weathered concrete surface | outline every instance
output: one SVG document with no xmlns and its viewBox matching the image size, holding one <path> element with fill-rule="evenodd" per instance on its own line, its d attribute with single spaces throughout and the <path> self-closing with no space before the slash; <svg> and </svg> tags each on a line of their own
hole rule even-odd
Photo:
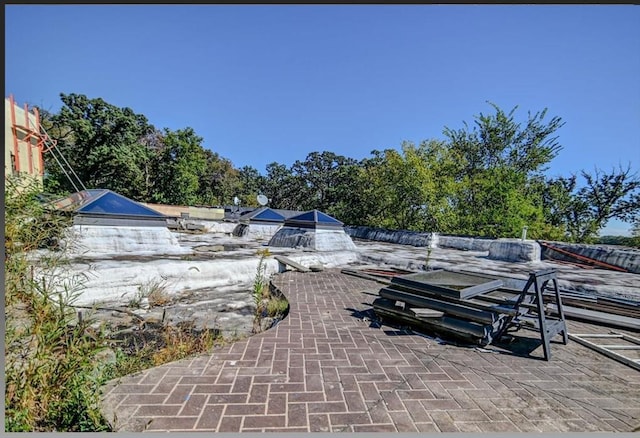
<svg viewBox="0 0 640 438">
<path fill-rule="evenodd" d="M 362 226 L 345 226 L 345 232 L 353 238 L 375 241 L 394 243 L 419 247 L 430 247 L 435 245 L 435 240 L 436 235 L 433 233 L 402 230 L 391 230 L 378 228 L 374 228 Z"/>
<path fill-rule="evenodd" d="M 344 231 L 352 237 L 357 239 L 382 242 L 419 247 L 442 248 L 458 249 L 468 251 L 487 251 L 492 259 L 511 261 L 534 261 L 547 258 L 575 262 L 575 259 L 544 247 L 540 248 L 530 240 L 521 247 L 516 243 L 503 243 L 508 241 L 522 242 L 518 239 L 491 239 L 443 235 L 436 233 L 395 230 L 357 226 L 346 226 Z M 541 241 L 557 248 L 625 269 L 633 273 L 640 273 L 640 250 L 602 245 L 571 244 L 560 242 L 553 242 Z"/>
<path fill-rule="evenodd" d="M 348 235 L 343 230 L 311 229 L 298 228 L 285 226 L 279 229 L 269 241 L 269 247 L 304 248 L 313 249 L 317 251 L 335 251 L 356 250 L 356 246 Z"/>
<path fill-rule="evenodd" d="M 437 247 L 446 248 L 475 251 L 488 251 L 490 245 L 493 240 L 489 239 L 467 237 L 443 235 L 437 233 L 402 230 L 393 230 L 360 226 L 345 226 L 345 232 L 354 238 L 365 240 L 383 242 L 420 247 L 429 247 L 433 248 Z"/>
<path fill-rule="evenodd" d="M 490 244 L 495 240 L 490 239 L 466 237 L 442 235 L 438 235 L 435 242 L 438 247 L 472 251 L 489 251 Z"/>
<path fill-rule="evenodd" d="M 485 251 L 465 251 L 443 248 L 434 248 L 430 250 L 406 245 L 388 244 L 362 241 L 358 243 L 360 263 L 368 263 L 370 267 L 388 266 L 408 270 L 447 269 L 492 274 L 526 280 L 530 272 L 542 269 L 556 268 L 559 287 L 597 296 L 616 297 L 640 301 L 640 275 L 601 269 L 583 269 L 573 265 L 561 264 L 550 261 L 510 262 L 489 259 Z"/>
<path fill-rule="evenodd" d="M 270 240 L 282 226 L 282 224 L 263 224 L 251 223 L 247 224 L 241 223 L 234 228 L 233 233 L 234 236 L 257 240 Z"/>
<path fill-rule="evenodd" d="M 542 243 L 563 250 L 628 270 L 630 272 L 640 274 L 640 249 L 624 248 L 602 245 L 570 244 L 560 242 L 542 241 Z M 542 253 L 542 257 L 575 262 L 575 259 L 560 252 L 547 249 L 543 244 Z"/>
<path fill-rule="evenodd" d="M 189 249 L 181 247 L 176 235 L 164 227 L 101 226 L 87 225 L 74 225 L 67 230 L 67 241 L 72 243 L 68 244 L 70 256 L 95 255 L 115 255 L 122 256 L 127 254 L 146 255 L 173 255 L 190 253 Z"/>
<path fill-rule="evenodd" d="M 516 239 L 497 239 L 499 240 L 492 241 L 489 247 L 488 257 L 491 259 L 513 262 L 518 262 L 541 261 L 541 250 L 540 246 L 537 242 L 529 240 L 524 241 Z"/>
<path fill-rule="evenodd" d="M 571 341 L 566 345 L 552 343 L 552 361 L 543 361 L 538 334 L 524 330 L 515 333 L 515 342 L 481 349 L 449 344 L 425 335 L 382 323 L 370 312 L 373 296 L 362 292 L 379 290 L 380 284 L 332 271 L 316 273 L 284 273 L 272 280 L 291 303 L 288 317 L 267 331 L 197 357 L 163 365 L 112 382 L 104 388 L 101 410 L 117 431 L 279 432 L 472 432 L 479 433 L 512 432 L 631 432 L 640 425 L 640 372 Z M 569 321 L 570 333 L 602 332 L 600 327 Z"/>
</svg>

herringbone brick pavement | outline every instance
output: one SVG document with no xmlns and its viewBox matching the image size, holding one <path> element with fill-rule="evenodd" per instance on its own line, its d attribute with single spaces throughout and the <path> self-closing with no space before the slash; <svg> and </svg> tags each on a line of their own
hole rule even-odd
<svg viewBox="0 0 640 438">
<path fill-rule="evenodd" d="M 640 372 L 614 361 L 573 342 L 552 345 L 552 361 L 543 361 L 540 347 L 528 357 L 492 346 L 483 349 L 445 344 L 434 338 L 378 323 L 371 317 L 370 304 L 380 286 L 376 283 L 330 270 L 318 273 L 283 273 L 274 277 L 273 282 L 290 301 L 289 316 L 272 329 L 198 357 L 168 364 L 111 382 L 104 388 L 102 411 L 117 431 L 318 432 L 563 432 L 608 431 L 629 432 L 640 425 Z M 596 332 L 606 329 L 570 321 L 569 332 Z"/>
</svg>

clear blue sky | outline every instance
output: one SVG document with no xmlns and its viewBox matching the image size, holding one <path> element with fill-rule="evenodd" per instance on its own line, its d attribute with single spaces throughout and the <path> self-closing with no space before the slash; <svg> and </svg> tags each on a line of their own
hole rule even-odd
<svg viewBox="0 0 640 438">
<path fill-rule="evenodd" d="M 548 117 L 559 116 L 567 123 L 557 132 L 564 149 L 551 164 L 548 175 L 565 175 L 598 167 L 605 170 L 628 165 L 640 172 L 640 7 L 629 5 L 608 6 L 428 5 L 147 5 L 64 5 L 42 6 L 6 5 L 5 93 L 14 95 L 18 102 L 34 104 L 56 112 L 60 107 L 59 93 L 81 93 L 145 115 L 158 128 L 182 129 L 190 125 L 204 140 L 204 146 L 231 160 L 236 167 L 251 165 L 264 174 L 266 165 L 275 161 L 288 166 L 313 151 L 330 151 L 356 159 L 368 157 L 373 149 L 396 148 L 405 140 L 443 139 L 443 127 L 459 128 L 481 112 L 491 113 L 490 100 L 506 111 L 518 105 L 517 119 L 526 120 L 526 113 L 548 108 Z M 613 222 L 603 234 L 627 232 L 628 225 Z"/>
</svg>

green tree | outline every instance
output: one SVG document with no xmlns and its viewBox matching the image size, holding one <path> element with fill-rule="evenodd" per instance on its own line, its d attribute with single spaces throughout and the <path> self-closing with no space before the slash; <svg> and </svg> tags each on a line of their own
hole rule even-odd
<svg viewBox="0 0 640 438">
<path fill-rule="evenodd" d="M 458 151 L 461 161 L 461 171 L 463 175 L 473 175 L 484 170 L 502 167 L 511 168 L 528 176 L 546 169 L 545 166 L 556 157 L 562 148 L 553 134 L 564 125 L 560 117 L 553 117 L 549 122 L 545 123 L 547 108 L 534 114 L 528 113 L 528 117 L 524 128 L 514 118 L 517 105 L 507 114 L 495 104 L 489 103 L 495 110 L 495 115 L 485 115 L 481 113 L 475 117 L 475 126 L 471 130 L 465 121 L 464 128 L 456 130 L 445 127 L 444 134 L 449 140 L 450 146 Z"/>
<path fill-rule="evenodd" d="M 373 159 L 367 161 L 365 165 L 369 179 L 369 195 L 375 199 L 376 206 L 370 213 L 370 218 L 372 225 L 381 227 L 414 230 L 423 230 L 430 216 L 430 211 L 436 211 L 437 207 L 431 204 L 436 202 L 433 190 L 433 169 L 430 165 L 427 155 L 427 144 L 423 143 L 418 147 L 408 141 L 401 145 L 401 150 L 389 149 L 382 151 L 372 150 Z"/>
<path fill-rule="evenodd" d="M 336 169 L 335 182 L 330 194 L 331 202 L 327 207 L 325 212 L 349 225 L 368 225 L 368 213 L 375 204 L 375 197 L 368 184 L 368 178 L 362 162 L 353 162 L 351 163 L 342 165 Z"/>
<path fill-rule="evenodd" d="M 198 196 L 202 203 L 206 205 L 216 205 L 223 206 L 231 203 L 238 183 L 238 171 L 233 166 L 230 160 L 219 156 L 218 154 L 205 148 L 204 152 L 206 163 L 205 169 L 200 177 L 199 182 Z"/>
<path fill-rule="evenodd" d="M 449 167 L 458 186 L 452 201 L 457 212 L 457 232 L 466 234 L 499 237 L 519 235 L 519 231 L 525 225 L 529 227 L 530 236 L 542 236 L 551 232 L 544 223 L 543 202 L 538 181 L 549 162 L 559 153 L 562 148 L 553 134 L 564 124 L 559 117 L 554 117 L 548 122 L 544 121 L 547 110 L 533 114 L 529 113 L 524 127 L 514 119 L 516 106 L 508 114 L 492 103 L 495 115 L 478 115 L 472 129 L 465 123 L 464 128 L 457 130 L 445 128 L 444 133 L 448 138 L 448 147 L 457 164 Z"/>
<path fill-rule="evenodd" d="M 133 112 L 130 108 L 120 108 L 110 104 L 99 98 L 92 99 L 80 94 L 60 94 L 63 105 L 58 114 L 44 113 L 43 124 L 57 143 L 56 147 L 87 188 L 101 188 L 110 189 L 136 200 L 146 200 L 147 196 L 149 174 L 147 164 L 150 157 L 149 149 L 144 145 L 142 139 L 154 131 L 153 127 L 144 116 Z M 53 192 L 72 192 L 80 188 L 73 186 L 56 161 L 52 152 L 44 155 L 46 171 L 45 190 Z"/>
<path fill-rule="evenodd" d="M 192 128 L 188 128 L 174 131 L 165 129 L 161 148 L 154 159 L 153 201 L 173 205 L 195 205 L 200 203 L 199 193 L 200 185 L 200 179 L 205 172 L 207 165 L 207 160 L 204 150 L 201 145 L 203 139 L 198 136 Z"/>
<path fill-rule="evenodd" d="M 284 165 L 276 162 L 272 162 L 266 166 L 266 174 L 262 187 L 264 195 L 268 197 L 270 207 L 278 209 L 289 209 L 293 210 L 298 208 L 296 193 L 296 179 L 291 170 Z"/>
<path fill-rule="evenodd" d="M 593 175 L 585 171 L 581 171 L 581 175 L 587 184 L 578 188 L 576 175 L 566 178 L 560 177 L 549 180 L 545 196 L 547 220 L 552 224 L 564 228 L 566 239 L 575 242 L 589 242 L 593 240 L 601 229 L 605 227 L 609 220 L 616 219 L 631 223 L 640 220 L 640 181 L 636 174 L 631 173 L 631 169 L 629 165 L 626 169 L 621 168 L 606 172 L 596 168 Z"/>
<path fill-rule="evenodd" d="M 519 237 L 524 226 L 528 227 L 528 237 L 533 238 L 542 237 L 545 232 L 543 210 L 536 197 L 533 189 L 523 174 L 511 168 L 503 167 L 489 170 L 477 175 L 472 179 L 467 177 L 460 183 L 456 207 L 459 219 L 457 232 L 461 234 L 473 235 L 485 237 Z"/>
<path fill-rule="evenodd" d="M 241 205 L 248 206 L 258 206 L 257 197 L 260 193 L 263 185 L 263 179 L 258 170 L 251 166 L 244 166 L 238 170 L 237 187 L 236 189 L 238 198 L 240 199 Z"/>
<path fill-rule="evenodd" d="M 337 202 L 336 195 L 336 187 L 339 185 L 341 176 L 340 167 L 357 163 L 354 159 L 335 154 L 332 152 L 325 151 L 321 152 L 313 152 L 309 153 L 304 161 L 296 160 L 291 169 L 295 178 L 297 192 L 298 208 L 304 210 L 317 209 L 323 211 L 327 211 L 331 205 Z"/>
</svg>

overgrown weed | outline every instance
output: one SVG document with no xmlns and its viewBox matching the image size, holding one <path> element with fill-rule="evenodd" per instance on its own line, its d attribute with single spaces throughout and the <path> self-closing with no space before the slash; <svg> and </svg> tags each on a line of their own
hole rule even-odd
<svg viewBox="0 0 640 438">
<path fill-rule="evenodd" d="M 105 431 L 110 429 L 98 410 L 98 390 L 103 382 L 98 364 L 94 359 L 106 346 L 102 332 L 92 327 L 93 322 L 90 318 L 79 321 L 75 321 L 75 310 L 72 306 L 82 287 L 82 277 L 66 273 L 63 252 L 50 252 L 48 257 L 30 257 L 30 253 L 39 249 L 60 250 L 57 243 L 70 223 L 70 219 L 47 210 L 37 199 L 43 189 L 37 180 L 26 177 L 12 177 L 5 180 L 5 426 L 5 432 L 22 431 Z"/>
<path fill-rule="evenodd" d="M 266 258 L 271 255 L 268 249 L 260 250 L 256 254 L 260 256 L 253 285 L 253 294 L 256 311 L 254 321 L 254 332 L 263 330 L 262 321 L 265 318 L 270 318 L 274 321 L 278 321 L 285 317 L 288 312 L 289 304 L 286 298 L 278 294 L 272 294 L 267 276 L 265 275 L 266 269 Z"/>
</svg>

